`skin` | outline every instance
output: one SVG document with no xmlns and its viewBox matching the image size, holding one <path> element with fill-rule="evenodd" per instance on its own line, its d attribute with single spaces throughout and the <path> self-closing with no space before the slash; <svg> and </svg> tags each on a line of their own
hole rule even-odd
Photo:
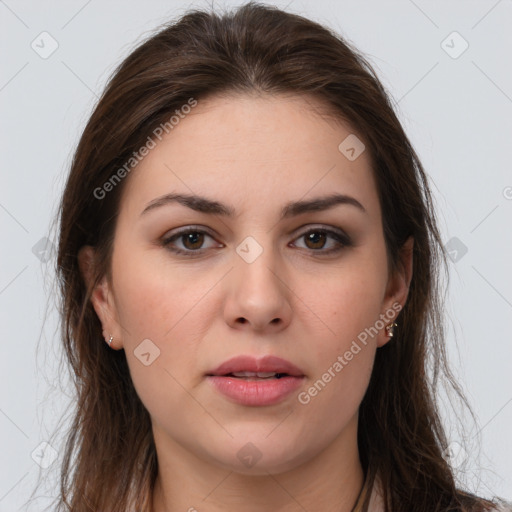
<svg viewBox="0 0 512 512">
<path fill-rule="evenodd" d="M 137 166 L 125 183 L 114 241 L 111 278 L 104 278 L 91 297 L 107 338 L 113 334 L 112 348 L 125 351 L 134 385 L 151 418 L 160 469 L 153 498 L 153 512 L 198 511 L 351 511 L 364 480 L 357 447 L 358 408 L 368 385 L 376 350 L 391 340 L 382 328 L 307 405 L 299 403 L 296 391 L 279 404 L 265 407 L 236 405 L 207 384 L 205 374 L 236 354 L 276 355 L 295 363 L 306 376 L 299 392 L 309 389 L 351 345 L 358 335 L 396 304 L 405 305 L 412 272 L 412 238 L 404 246 L 401 269 L 390 276 L 382 228 L 381 210 L 367 150 L 351 162 L 337 148 L 354 129 L 318 114 L 316 99 L 296 96 L 253 96 L 217 97 L 200 102 Z M 174 202 L 141 214 L 149 202 L 169 192 L 201 195 L 225 203 L 237 211 L 235 218 L 200 213 Z M 280 210 L 288 202 L 329 195 L 336 192 L 354 197 L 363 205 L 366 212 L 347 204 L 279 221 Z M 192 224 L 209 233 L 195 241 L 180 236 L 172 245 L 190 252 L 202 250 L 201 256 L 176 255 L 160 243 L 162 238 Z M 309 241 L 305 234 L 318 227 L 344 230 L 353 243 L 330 255 L 321 254 L 340 245 L 331 237 Z M 250 235 L 264 250 L 251 264 L 241 258 L 235 249 Z M 133 352 L 147 338 L 160 350 L 160 355 L 146 367 Z M 262 456 L 253 467 L 246 467 L 236 455 L 250 441 Z M 87 279 L 95 251 L 85 246 L 80 253 L 80 264 Z"/>
</svg>

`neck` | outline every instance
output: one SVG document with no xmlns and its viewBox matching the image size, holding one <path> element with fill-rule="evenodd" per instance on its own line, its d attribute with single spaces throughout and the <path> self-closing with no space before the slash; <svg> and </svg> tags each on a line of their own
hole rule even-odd
<svg viewBox="0 0 512 512">
<path fill-rule="evenodd" d="M 251 475 L 243 474 L 206 462 L 167 437 L 157 428 L 153 427 L 158 458 L 159 470 L 152 499 L 152 512 L 200 512 L 205 509 L 211 512 L 236 512 L 243 510 L 254 512 L 303 512 L 307 510 L 321 510 L 325 512 L 352 512 L 363 485 L 364 477 L 357 448 L 357 415 L 338 437 L 325 449 L 317 455 L 287 471 L 262 475 Z"/>
</svg>

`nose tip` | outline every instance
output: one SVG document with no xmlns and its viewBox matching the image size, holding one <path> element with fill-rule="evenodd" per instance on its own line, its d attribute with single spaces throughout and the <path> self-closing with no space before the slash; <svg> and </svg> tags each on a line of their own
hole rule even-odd
<svg viewBox="0 0 512 512">
<path fill-rule="evenodd" d="M 233 281 L 232 293 L 226 305 L 226 312 L 231 319 L 232 326 L 243 327 L 250 327 L 256 331 L 262 332 L 270 328 L 274 329 L 283 327 L 291 319 L 291 309 L 287 295 L 289 288 L 284 283 L 268 265 L 267 257 L 271 258 L 272 254 L 261 255 L 251 265 L 242 260 L 240 268 L 230 277 Z"/>
</svg>

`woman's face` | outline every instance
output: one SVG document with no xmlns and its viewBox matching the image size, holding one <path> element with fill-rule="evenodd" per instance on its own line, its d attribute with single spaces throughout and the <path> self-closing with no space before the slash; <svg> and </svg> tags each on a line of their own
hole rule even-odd
<svg viewBox="0 0 512 512">
<path fill-rule="evenodd" d="M 151 415 L 157 450 L 187 453 L 204 461 L 243 473 L 263 474 L 290 470 L 316 456 L 334 443 L 355 447 L 358 408 L 368 385 L 376 350 L 389 340 L 384 327 L 395 319 L 406 297 L 410 274 L 410 258 L 403 273 L 389 276 L 379 202 L 368 155 L 349 127 L 321 117 L 311 109 L 318 105 L 311 99 L 284 96 L 264 97 L 239 96 L 201 101 L 161 140 L 126 178 L 113 248 L 111 281 L 104 280 L 92 297 L 106 335 L 114 335 L 113 349 L 124 348 L 136 391 Z M 288 376 L 226 375 L 245 371 L 287 372 Z M 214 372 L 223 363 L 237 356 L 248 356 L 246 360 Z M 185 204 L 170 198 L 171 193 L 200 198 Z M 345 195 L 345 200 L 322 205 L 322 199 Z M 274 363 L 265 356 L 280 357 L 295 367 Z M 189 227 L 193 233 L 179 234 Z"/>
</svg>

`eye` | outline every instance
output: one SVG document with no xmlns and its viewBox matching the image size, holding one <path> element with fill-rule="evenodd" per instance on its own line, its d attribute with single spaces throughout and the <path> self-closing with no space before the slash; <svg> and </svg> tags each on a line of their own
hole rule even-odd
<svg viewBox="0 0 512 512">
<path fill-rule="evenodd" d="M 306 231 L 295 240 L 304 239 L 306 244 L 305 248 L 320 255 L 326 255 L 340 251 L 344 248 L 352 245 L 351 239 L 344 232 L 323 228 L 316 228 Z M 213 237 L 207 232 L 194 226 L 190 226 L 162 239 L 161 244 L 167 249 L 176 254 L 191 256 L 195 256 L 200 255 L 208 249 L 203 246 L 205 242 L 205 237 L 213 240 Z M 326 242 L 331 240 L 331 248 L 325 250 Z M 177 242 L 181 244 L 181 247 L 176 247 Z"/>
<path fill-rule="evenodd" d="M 171 251 L 177 254 L 191 255 L 200 254 L 205 250 L 203 247 L 205 236 L 214 239 L 206 231 L 193 227 L 189 227 L 170 236 L 166 237 L 162 240 L 162 245 Z M 181 243 L 183 248 L 175 247 L 173 245 L 177 241 Z"/>
<path fill-rule="evenodd" d="M 304 239 L 306 244 L 305 248 L 310 250 L 313 252 L 318 252 L 323 255 L 334 253 L 340 251 L 344 248 L 352 245 L 351 239 L 344 232 L 323 228 L 315 228 L 309 230 L 301 235 L 297 240 Z M 323 250 L 329 238 L 334 241 L 329 249 Z"/>
</svg>

